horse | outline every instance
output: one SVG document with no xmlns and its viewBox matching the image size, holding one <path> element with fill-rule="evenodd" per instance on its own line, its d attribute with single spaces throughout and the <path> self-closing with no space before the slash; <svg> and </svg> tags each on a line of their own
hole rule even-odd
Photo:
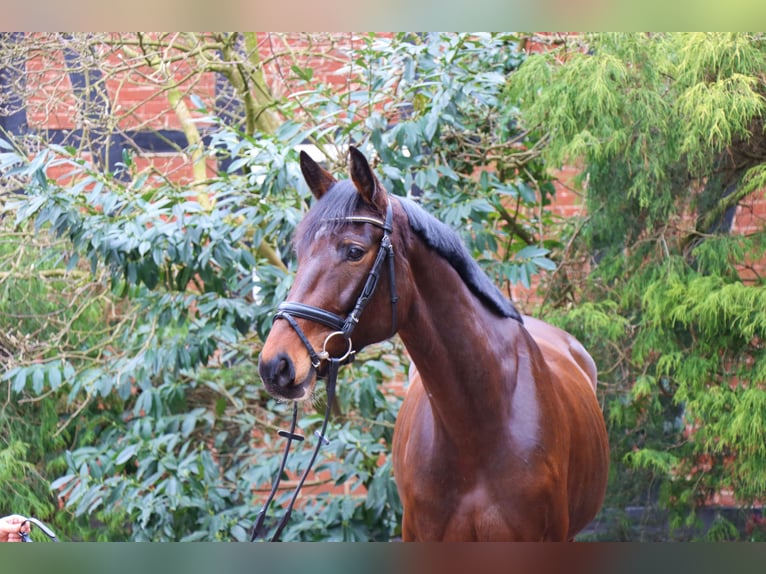
<svg viewBox="0 0 766 574">
<path fill-rule="evenodd" d="M 275 398 L 310 401 L 318 377 L 326 376 L 328 357 L 344 360 L 364 347 L 398 333 L 411 360 L 409 384 L 395 424 L 392 455 L 394 476 L 403 507 L 402 534 L 403 541 L 569 541 L 595 517 L 604 500 L 609 462 L 609 449 L 605 423 L 596 394 L 597 368 L 591 356 L 574 336 L 541 320 L 521 315 L 476 263 L 456 233 L 412 200 L 387 193 L 360 150 L 349 148 L 349 179 L 338 180 L 303 152 L 299 155 L 302 174 L 316 200 L 297 228 L 294 240 L 298 265 L 293 284 L 261 349 L 258 369 L 267 391 Z"/>
</svg>

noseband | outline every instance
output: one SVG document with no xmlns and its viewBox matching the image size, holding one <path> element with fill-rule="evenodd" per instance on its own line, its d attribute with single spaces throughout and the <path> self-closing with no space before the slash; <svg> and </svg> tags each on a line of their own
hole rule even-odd
<svg viewBox="0 0 766 574">
<path fill-rule="evenodd" d="M 323 361 L 328 361 L 326 410 L 321 431 L 315 431 L 318 441 L 308 465 L 301 477 L 285 512 L 270 541 L 279 541 L 281 533 L 286 525 L 297 497 L 313 465 L 321 446 L 329 444 L 329 440 L 324 437 L 335 392 L 338 371 L 340 366 L 353 361 L 354 352 L 351 336 L 363 311 L 375 292 L 384 262 L 388 259 L 392 318 L 391 336 L 397 332 L 397 300 L 394 254 L 390 236 L 393 217 L 390 197 L 386 209 L 385 220 L 364 216 L 350 216 L 340 219 L 345 222 L 370 224 L 383 229 L 383 234 L 377 254 L 361 292 L 353 308 L 345 318 L 322 308 L 297 302 L 283 302 L 278 307 L 273 321 L 280 319 L 287 321 L 307 349 L 313 369 L 319 369 Z M 274 479 L 269 497 L 260 511 L 251 535 L 251 542 L 263 536 L 266 513 L 277 491 L 286 463 L 292 441 L 303 441 L 304 437 L 295 432 L 297 416 L 297 402 L 294 402 L 290 430 L 277 432 L 287 440 L 280 467 Z M 316 322 L 332 330 L 325 338 L 321 352 L 316 351 L 294 318 Z M 348 344 L 343 356 L 331 357 L 327 349 L 328 344 L 334 337 L 343 337 Z"/>
</svg>

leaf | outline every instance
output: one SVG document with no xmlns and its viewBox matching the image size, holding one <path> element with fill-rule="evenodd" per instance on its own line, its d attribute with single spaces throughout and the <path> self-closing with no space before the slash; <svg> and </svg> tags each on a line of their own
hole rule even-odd
<svg viewBox="0 0 766 574">
<path fill-rule="evenodd" d="M 64 379 L 68 381 L 72 380 L 76 373 L 74 367 L 69 361 L 65 361 L 63 369 Z"/>
<path fill-rule="evenodd" d="M 227 173 L 231 174 L 235 173 L 250 162 L 252 158 L 246 157 L 242 157 L 234 160 L 227 166 Z"/>
<path fill-rule="evenodd" d="M 14 379 L 13 384 L 13 392 L 19 392 L 23 391 L 26 385 L 27 375 L 27 368 L 23 367 L 18 367 L 16 370 Z"/>
<path fill-rule="evenodd" d="M 77 478 L 77 475 L 73 474 L 67 474 L 52 481 L 50 485 L 50 490 L 57 491 L 64 488 L 68 484 Z"/>
<path fill-rule="evenodd" d="M 277 130 L 275 135 L 284 141 L 291 141 L 303 131 L 304 127 L 302 123 L 291 121 L 282 123 Z M 300 140 L 305 139 L 301 135 Z"/>
<path fill-rule="evenodd" d="M 196 425 L 196 416 L 190 414 L 184 417 L 181 429 L 182 435 L 185 437 L 187 437 L 193 432 Z"/>
<path fill-rule="evenodd" d="M 439 123 L 439 114 L 432 111 L 426 118 L 426 123 L 423 132 L 427 141 L 431 143 L 434 139 Z"/>
<path fill-rule="evenodd" d="M 534 190 L 530 186 L 523 182 L 519 182 L 516 186 L 524 201 L 528 203 L 535 203 L 536 199 L 536 194 Z"/>
<path fill-rule="evenodd" d="M 240 542 L 245 542 L 249 541 L 249 536 L 248 531 L 244 529 L 241 525 L 237 524 L 231 528 L 230 532 L 234 539 Z"/>
<path fill-rule="evenodd" d="M 192 103 L 197 111 L 202 111 L 202 112 L 206 111 L 206 106 L 203 100 L 195 93 L 191 93 L 189 96 Z"/>
<path fill-rule="evenodd" d="M 56 390 L 62 383 L 62 379 L 61 372 L 57 364 L 50 364 L 48 370 L 48 376 L 49 384 L 52 390 Z"/>
<path fill-rule="evenodd" d="M 533 245 L 526 246 L 516 253 L 515 258 L 520 260 L 527 259 L 542 257 L 546 256 L 550 252 L 548 249 L 540 247 Z"/>
<path fill-rule="evenodd" d="M 438 173 L 454 181 L 458 181 L 461 179 L 458 175 L 449 165 L 445 164 L 446 165 L 439 165 L 437 168 Z"/>
<path fill-rule="evenodd" d="M 544 269 L 548 271 L 555 271 L 557 267 L 556 263 L 546 257 L 534 257 L 531 262 L 539 268 Z"/>
<path fill-rule="evenodd" d="M 43 392 L 45 379 L 45 372 L 42 365 L 37 364 L 32 367 L 32 388 L 35 394 L 39 395 Z"/>
<path fill-rule="evenodd" d="M 115 465 L 120 465 L 124 464 L 134 456 L 135 456 L 139 446 L 138 444 L 131 444 L 122 450 L 119 454 L 115 460 Z"/>
<path fill-rule="evenodd" d="M 295 73 L 298 77 L 307 82 L 311 81 L 313 77 L 314 71 L 313 69 L 308 67 L 306 68 L 302 68 L 296 65 L 292 65 L 290 69 Z"/>
<path fill-rule="evenodd" d="M 531 287 L 530 278 L 529 273 L 525 265 L 521 265 L 518 267 L 519 275 L 519 280 L 524 287 L 528 289 Z"/>
</svg>

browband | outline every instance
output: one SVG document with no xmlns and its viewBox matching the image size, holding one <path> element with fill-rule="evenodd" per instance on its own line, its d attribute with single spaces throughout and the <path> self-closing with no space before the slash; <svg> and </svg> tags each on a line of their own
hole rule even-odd
<svg viewBox="0 0 766 574">
<path fill-rule="evenodd" d="M 339 221 L 357 223 L 365 223 L 370 224 L 390 232 L 390 224 L 388 227 L 385 222 L 379 219 L 373 217 L 363 216 L 349 216 L 347 217 L 331 219 L 334 221 Z"/>
</svg>

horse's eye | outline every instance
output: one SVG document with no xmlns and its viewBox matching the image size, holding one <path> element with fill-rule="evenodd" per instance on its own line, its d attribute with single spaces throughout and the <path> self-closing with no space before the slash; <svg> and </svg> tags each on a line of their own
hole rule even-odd
<svg viewBox="0 0 766 574">
<path fill-rule="evenodd" d="M 364 249 L 357 245 L 349 245 L 346 250 L 346 259 L 350 261 L 357 261 L 361 260 L 365 253 Z"/>
</svg>

